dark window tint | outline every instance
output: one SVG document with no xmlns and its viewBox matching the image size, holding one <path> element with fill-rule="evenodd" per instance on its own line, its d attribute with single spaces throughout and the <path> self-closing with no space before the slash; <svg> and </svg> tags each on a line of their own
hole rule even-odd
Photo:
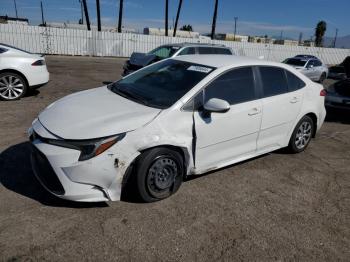
<svg viewBox="0 0 350 262">
<path fill-rule="evenodd" d="M 205 102 L 212 98 L 217 98 L 225 100 L 231 104 L 235 104 L 250 101 L 256 99 L 255 92 L 255 88 L 254 81 L 253 72 L 251 67 L 246 67 L 232 70 L 220 76 L 208 85 L 205 91 Z"/>
<path fill-rule="evenodd" d="M 193 47 L 188 47 L 186 48 L 179 53 L 179 55 L 188 55 L 195 54 L 195 48 Z"/>
<path fill-rule="evenodd" d="M 198 47 L 198 50 L 199 54 L 215 54 L 214 49 L 210 47 Z"/>
<path fill-rule="evenodd" d="M 215 48 L 215 52 L 216 54 L 220 54 L 231 55 L 232 54 L 230 50 L 225 48 Z"/>
<path fill-rule="evenodd" d="M 317 60 L 314 60 L 314 66 L 321 66 L 322 65 L 321 61 Z"/>
<path fill-rule="evenodd" d="M 262 80 L 264 97 L 267 97 L 285 93 L 288 92 L 288 87 L 285 74 L 283 69 L 276 67 L 260 67 L 261 79 Z"/>
<path fill-rule="evenodd" d="M 312 66 L 314 66 L 314 60 L 309 60 L 309 62 L 308 62 L 306 67 L 309 68 Z"/>
<path fill-rule="evenodd" d="M 298 77 L 292 73 L 286 70 L 287 79 L 288 83 L 288 89 L 290 92 L 295 91 L 304 87 L 305 85 L 305 83 Z"/>
</svg>

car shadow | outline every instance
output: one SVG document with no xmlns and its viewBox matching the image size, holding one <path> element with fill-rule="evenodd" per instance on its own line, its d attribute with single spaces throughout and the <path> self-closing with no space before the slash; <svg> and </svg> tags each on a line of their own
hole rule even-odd
<svg viewBox="0 0 350 262">
<path fill-rule="evenodd" d="M 348 110 L 344 109 L 344 110 L 341 109 L 327 108 L 326 107 L 327 113 L 325 121 L 328 122 L 333 122 L 345 124 L 350 124 L 350 109 Z"/>
<path fill-rule="evenodd" d="M 108 203 L 104 202 L 91 203 L 75 202 L 69 201 L 58 198 L 46 191 L 36 179 L 32 170 L 30 160 L 30 156 L 31 150 L 29 142 L 24 142 L 10 147 L 0 153 L 0 183 L 6 188 L 12 191 L 37 201 L 44 205 L 58 207 L 81 208 L 85 208 L 108 207 Z"/>
</svg>

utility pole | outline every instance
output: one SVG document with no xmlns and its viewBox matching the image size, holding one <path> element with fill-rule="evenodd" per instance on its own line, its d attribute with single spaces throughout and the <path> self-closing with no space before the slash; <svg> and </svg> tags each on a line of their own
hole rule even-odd
<svg viewBox="0 0 350 262">
<path fill-rule="evenodd" d="M 165 0 L 165 36 L 168 36 L 168 0 Z"/>
<path fill-rule="evenodd" d="M 44 19 L 44 15 L 42 1 L 40 1 L 41 9 L 42 24 L 42 26 L 46 26 L 45 20 Z"/>
<path fill-rule="evenodd" d="M 283 37 L 283 30 L 281 30 L 280 39 L 281 41 Z"/>
<path fill-rule="evenodd" d="M 335 48 L 336 44 L 337 36 L 338 32 L 338 28 L 336 28 L 336 31 L 334 40 L 333 44 L 333 48 Z"/>
<path fill-rule="evenodd" d="M 118 32 L 121 33 L 122 31 L 122 24 L 123 8 L 123 0 L 119 0 L 119 11 L 118 26 Z"/>
<path fill-rule="evenodd" d="M 176 32 L 178 24 L 179 17 L 182 4 L 182 1 L 184 0 L 179 0 L 179 4 L 178 6 L 176 18 L 174 27 L 173 36 L 174 37 L 176 36 Z"/>
<path fill-rule="evenodd" d="M 212 26 L 211 39 L 214 39 L 215 37 L 216 21 L 217 16 L 218 0 L 215 0 L 215 5 L 213 19 Z"/>
<path fill-rule="evenodd" d="M 17 9 L 16 0 L 14 0 L 14 4 L 15 8 L 16 18 L 18 18 L 18 14 Z"/>
<path fill-rule="evenodd" d="M 86 19 L 87 27 L 87 29 L 90 31 L 91 30 L 90 25 L 90 23 L 88 11 L 87 7 L 86 0 L 82 0 L 83 2 L 84 11 Z"/>
<path fill-rule="evenodd" d="M 234 22 L 235 20 L 234 27 L 234 37 L 233 41 L 235 41 L 236 33 L 236 26 L 238 18 L 239 17 L 234 17 Z"/>
<path fill-rule="evenodd" d="M 301 31 L 299 34 L 299 39 L 298 44 L 301 45 L 302 41 L 303 34 Z"/>
<path fill-rule="evenodd" d="M 96 7 L 97 13 L 97 17 L 98 31 L 101 31 L 101 24 L 100 9 L 100 1 L 98 0 L 96 0 Z"/>
</svg>

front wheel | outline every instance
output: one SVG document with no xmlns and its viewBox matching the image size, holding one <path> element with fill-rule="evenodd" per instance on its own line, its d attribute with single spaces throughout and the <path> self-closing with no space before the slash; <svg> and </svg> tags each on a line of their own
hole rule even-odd
<svg viewBox="0 0 350 262">
<path fill-rule="evenodd" d="M 290 141 L 288 147 L 289 151 L 293 153 L 298 153 L 304 151 L 310 142 L 314 131 L 314 124 L 312 119 L 308 116 L 304 116 L 298 123 L 295 128 L 290 139 Z"/>
<path fill-rule="evenodd" d="M 181 154 L 167 148 L 154 148 L 142 154 L 137 161 L 135 170 L 137 191 L 141 199 L 145 202 L 152 202 L 166 198 L 177 191 L 182 183 L 184 172 L 183 160 Z"/>
</svg>

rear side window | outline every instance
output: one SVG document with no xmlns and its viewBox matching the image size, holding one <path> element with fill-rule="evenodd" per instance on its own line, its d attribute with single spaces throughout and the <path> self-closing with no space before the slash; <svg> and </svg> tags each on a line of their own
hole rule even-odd
<svg viewBox="0 0 350 262">
<path fill-rule="evenodd" d="M 243 68 L 235 69 L 225 73 L 217 78 L 206 87 L 205 92 L 205 102 L 212 98 L 217 98 L 225 100 L 231 105 L 244 102 L 250 101 L 256 99 L 253 71 L 251 67 L 245 67 Z"/>
<path fill-rule="evenodd" d="M 288 85 L 284 69 L 276 67 L 259 67 L 262 82 L 263 86 L 263 96 L 265 97 L 269 97 L 289 92 L 288 91 Z"/>
<path fill-rule="evenodd" d="M 225 48 L 215 48 L 215 53 L 218 54 L 232 55 L 232 53 L 229 49 Z"/>
<path fill-rule="evenodd" d="M 186 48 L 179 53 L 179 55 L 188 55 L 195 54 L 195 48 L 193 47 L 188 47 Z"/>
<path fill-rule="evenodd" d="M 298 77 L 292 73 L 287 70 L 285 70 L 287 78 L 288 84 L 288 90 L 291 92 L 298 90 L 304 87 L 305 85 L 305 83 Z"/>
<path fill-rule="evenodd" d="M 8 49 L 1 47 L 0 48 L 0 54 L 5 53 L 7 50 L 8 52 Z"/>
</svg>

